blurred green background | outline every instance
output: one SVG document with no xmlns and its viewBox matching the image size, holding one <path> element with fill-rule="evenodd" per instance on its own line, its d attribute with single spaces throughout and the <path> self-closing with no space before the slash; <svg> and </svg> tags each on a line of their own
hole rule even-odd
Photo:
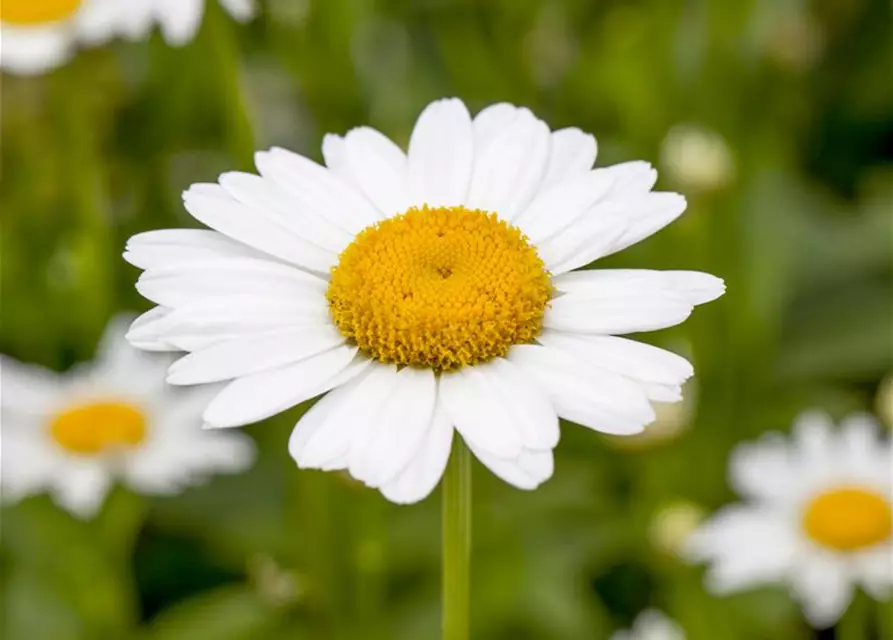
<svg viewBox="0 0 893 640">
<path fill-rule="evenodd" d="M 269 0 L 247 26 L 232 22 L 212 1 L 196 41 L 173 49 L 159 38 L 83 51 L 68 65 L 40 78 L 2 77 L 2 332 L 0 352 L 59 370 L 91 357 L 100 333 L 115 311 L 148 309 L 133 287 L 138 272 L 119 258 L 127 237 L 142 230 L 194 225 L 180 204 L 181 190 L 234 168 L 251 169 L 253 150 L 280 144 L 319 160 L 322 135 L 368 123 L 405 145 L 416 115 L 429 100 L 450 94 L 462 97 L 473 111 L 502 99 L 530 107 L 553 127 L 578 126 L 599 138 L 599 165 L 646 158 L 662 172 L 658 188 L 685 193 L 689 211 L 664 232 L 602 263 L 614 267 L 705 270 L 725 278 L 729 293 L 682 326 L 642 337 L 691 357 L 697 370 L 685 406 L 667 408 L 645 435 L 621 441 L 565 424 L 554 477 L 534 493 L 519 492 L 476 467 L 472 607 L 475 639 L 604 639 L 650 605 L 678 620 L 693 640 L 780 640 L 836 637 L 810 630 L 782 587 L 718 599 L 702 589 L 701 572 L 674 557 L 681 538 L 697 519 L 734 498 L 726 482 L 726 455 L 735 444 L 770 429 L 786 430 L 797 411 L 818 406 L 838 416 L 853 409 L 893 415 L 893 387 L 878 391 L 893 366 L 893 6 L 890 0 L 611 0 Z M 439 496 L 402 508 L 336 474 L 297 471 L 286 450 L 287 436 L 304 407 L 247 429 L 260 445 L 261 459 L 248 475 L 222 478 L 177 497 L 148 500 L 117 489 L 95 521 L 79 522 L 40 496 L 3 510 L 0 567 L 3 637 L 12 640 L 218 640 L 328 638 L 417 640 L 437 637 L 439 626 Z"/>
</svg>

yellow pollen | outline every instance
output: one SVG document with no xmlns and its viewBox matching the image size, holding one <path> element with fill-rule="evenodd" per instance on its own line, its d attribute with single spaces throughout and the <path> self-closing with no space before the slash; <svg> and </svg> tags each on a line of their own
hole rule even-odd
<svg viewBox="0 0 893 640">
<path fill-rule="evenodd" d="M 802 524 L 808 536 L 820 544 L 839 551 L 853 551 L 875 545 L 888 539 L 893 533 L 893 513 L 890 501 L 881 495 L 870 490 L 859 488 L 839 488 L 820 494 L 809 503 L 804 513 Z"/>
<path fill-rule="evenodd" d="M 143 441 L 146 431 L 146 421 L 143 412 L 133 405 L 117 402 L 98 402 L 69 408 L 58 414 L 50 425 L 50 433 L 56 442 L 71 453 L 82 455 L 96 455 L 110 450 L 136 447 Z"/>
<path fill-rule="evenodd" d="M 83 0 L 0 0 L 0 22 L 28 26 L 54 22 L 66 19 L 73 15 L 81 4 Z"/>
<path fill-rule="evenodd" d="M 357 344 L 363 354 L 383 362 L 449 371 L 505 355 L 511 345 L 532 342 L 541 329 L 544 312 L 551 295 L 550 277 L 544 264 L 520 230 L 497 218 L 496 214 L 459 207 L 429 208 L 425 205 L 362 230 L 340 256 L 327 292 L 331 316 L 341 333 Z"/>
</svg>

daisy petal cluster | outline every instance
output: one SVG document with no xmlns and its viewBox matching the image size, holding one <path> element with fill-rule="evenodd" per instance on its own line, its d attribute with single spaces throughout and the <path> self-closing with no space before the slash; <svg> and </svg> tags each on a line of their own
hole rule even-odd
<svg viewBox="0 0 893 640">
<path fill-rule="evenodd" d="M 792 438 L 769 433 L 756 443 L 740 445 L 731 458 L 730 477 L 733 486 L 747 501 L 726 507 L 691 535 L 686 553 L 693 559 L 711 563 L 706 582 L 714 592 L 727 593 L 770 583 L 787 582 L 809 621 L 819 629 L 834 624 L 850 604 L 855 587 L 860 586 L 876 600 L 890 597 L 893 579 L 893 450 L 889 441 L 880 438 L 875 420 L 869 415 L 850 415 L 837 429 L 826 414 L 811 411 L 798 417 Z"/>
<path fill-rule="evenodd" d="M 209 473 L 242 471 L 251 464 L 255 456 L 252 441 L 242 434 L 202 430 L 200 417 L 213 389 L 178 390 L 165 384 L 164 373 L 171 359 L 135 350 L 123 337 L 131 317 L 114 320 L 102 340 L 96 360 L 62 375 L 4 357 L 0 361 L 2 373 L 2 435 L 4 455 L 0 478 L 3 500 L 14 502 L 32 494 L 49 492 L 59 505 L 81 518 L 94 515 L 115 480 L 120 480 L 141 494 L 170 494 L 204 479 Z"/>
<path fill-rule="evenodd" d="M 325 393 L 296 426 L 288 448 L 300 467 L 346 471 L 395 502 L 414 502 L 430 494 L 444 471 L 455 431 L 489 470 L 520 489 L 533 489 L 551 476 L 561 417 L 604 433 L 635 434 L 656 417 L 651 402 L 679 402 L 683 382 L 692 375 L 692 366 L 679 355 L 619 336 L 669 327 L 684 321 L 696 306 L 723 294 L 723 281 L 708 274 L 686 271 L 578 270 L 655 233 L 683 213 L 686 201 L 678 194 L 653 191 L 657 172 L 643 161 L 595 169 L 596 139 L 574 127 L 554 131 L 527 109 L 500 102 L 472 116 L 460 99 L 443 99 L 430 104 L 417 119 L 406 153 L 377 130 L 362 127 L 323 139 L 324 166 L 279 147 L 255 155 L 259 175 L 234 172 L 221 175 L 217 183 L 193 185 L 184 195 L 186 209 L 210 230 L 163 230 L 136 235 L 128 244 L 125 259 L 144 270 L 136 288 L 157 306 L 136 321 L 127 337 L 139 348 L 190 352 L 171 367 L 168 380 L 181 386 L 229 381 L 203 414 L 209 426 L 232 427 L 258 421 Z"/>
<path fill-rule="evenodd" d="M 192 39 L 198 29 L 204 12 L 205 0 L 4 0 L 0 5 L 0 69 L 19 74 L 37 74 L 62 64 L 70 58 L 77 46 L 99 44 L 116 37 L 142 40 L 157 23 L 168 44 L 180 45 Z M 224 9 L 237 20 L 243 21 L 250 18 L 254 11 L 254 0 L 219 0 Z"/>
</svg>

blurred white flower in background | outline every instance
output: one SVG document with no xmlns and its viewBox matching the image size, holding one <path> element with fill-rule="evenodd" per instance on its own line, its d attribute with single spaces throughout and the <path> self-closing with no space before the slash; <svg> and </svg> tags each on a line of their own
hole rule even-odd
<svg viewBox="0 0 893 640">
<path fill-rule="evenodd" d="M 618 631 L 611 636 L 610 640 L 685 640 L 685 633 L 677 624 L 660 611 L 650 609 L 641 613 L 636 619 L 633 626 L 630 630 Z"/>
<path fill-rule="evenodd" d="M 202 430 L 200 415 L 215 390 L 203 388 L 185 390 L 167 386 L 163 379 L 171 359 L 135 350 L 123 337 L 131 317 L 120 317 L 111 323 L 101 342 L 95 363 L 80 365 L 64 375 L 4 357 L 0 361 L 0 410 L 5 457 L 0 472 L 0 488 L 4 502 L 15 501 L 36 493 L 50 492 L 57 503 L 79 517 L 89 517 L 96 512 L 115 480 L 119 479 L 138 492 L 148 494 L 172 494 L 214 472 L 234 472 L 246 469 L 255 458 L 254 445 L 248 437 L 238 433 Z"/>
<path fill-rule="evenodd" d="M 722 188 L 732 181 L 735 171 L 734 161 L 725 139 L 717 132 L 697 124 L 680 124 L 673 127 L 667 134 L 662 144 L 660 157 L 662 166 L 672 180 L 686 190 L 707 191 Z"/>
<path fill-rule="evenodd" d="M 153 25 L 158 24 L 166 41 L 173 45 L 184 44 L 195 35 L 204 13 L 206 0 L 3 0 L 0 4 L 0 69 L 17 74 L 39 74 L 66 62 L 78 45 L 97 45 L 118 36 L 139 39 L 147 37 Z M 254 0 L 219 0 L 221 5 L 237 20 L 244 21 L 253 16 Z"/>
<path fill-rule="evenodd" d="M 768 583 L 789 582 L 810 623 L 819 628 L 833 625 L 850 604 L 855 587 L 861 585 L 875 599 L 887 598 L 893 585 L 893 451 L 889 442 L 880 438 L 875 419 L 861 414 L 848 417 L 837 430 L 827 415 L 811 411 L 798 417 L 791 440 L 772 432 L 756 443 L 740 445 L 732 454 L 729 480 L 748 502 L 727 506 L 691 535 L 685 551 L 691 559 L 711 562 L 706 585 L 716 593 L 727 593 Z"/>
</svg>

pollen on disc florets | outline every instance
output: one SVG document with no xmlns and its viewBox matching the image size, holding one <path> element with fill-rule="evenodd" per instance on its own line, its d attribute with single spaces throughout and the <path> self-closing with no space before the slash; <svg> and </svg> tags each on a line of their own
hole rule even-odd
<svg viewBox="0 0 893 640">
<path fill-rule="evenodd" d="M 541 330 L 543 317 L 551 294 L 550 278 L 544 264 L 521 231 L 488 212 L 457 207 L 431 208 L 415 208 L 362 230 L 340 256 L 327 292 L 331 316 L 338 329 L 368 356 L 385 363 L 451 370 L 505 355 L 511 345 L 532 342 Z"/>
</svg>

